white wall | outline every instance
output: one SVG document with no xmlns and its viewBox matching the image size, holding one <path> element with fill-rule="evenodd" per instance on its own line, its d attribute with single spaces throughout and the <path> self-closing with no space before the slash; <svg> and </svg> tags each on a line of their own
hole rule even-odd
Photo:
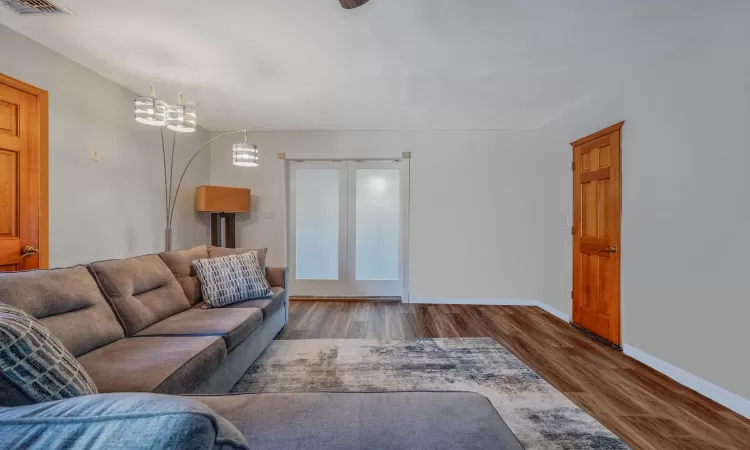
<svg viewBox="0 0 750 450">
<path fill-rule="evenodd" d="M 19 79 L 49 92 L 50 136 L 49 156 L 50 172 L 50 266 L 55 267 L 163 251 L 164 206 L 162 155 L 158 129 L 138 124 L 133 120 L 132 102 L 136 94 L 0 24 L 0 73 Z M 208 241 L 208 224 L 193 212 L 194 186 L 209 182 L 209 158 L 207 154 L 195 162 L 185 182 L 174 221 L 174 249 Z M 209 132 L 202 129 L 189 137 L 179 136 L 177 167 L 182 167 L 190 153 L 201 143 L 209 139 Z M 90 161 L 91 148 L 100 152 L 101 162 Z"/>
<path fill-rule="evenodd" d="M 277 152 L 286 152 L 288 158 L 400 157 L 402 152 L 411 150 L 410 292 L 411 298 L 450 299 L 461 298 L 484 299 L 538 299 L 541 284 L 539 267 L 546 255 L 540 241 L 544 212 L 541 208 L 545 183 L 538 168 L 545 163 L 539 152 L 533 151 L 535 135 L 534 131 L 510 131 L 354 132 L 270 132 L 249 133 L 248 140 L 260 147 L 261 165 L 257 168 L 238 168 L 231 165 L 231 145 L 238 138 L 228 137 L 217 140 L 212 153 L 211 184 L 252 188 L 252 212 L 249 218 L 238 221 L 238 246 L 269 246 L 269 264 L 283 263 L 283 175 L 276 157 Z M 261 220 L 259 212 L 275 212 L 277 219 Z"/>
<path fill-rule="evenodd" d="M 746 283 L 750 245 L 747 230 L 750 219 L 750 151 L 745 131 L 750 121 L 750 33 L 748 3 L 727 8 L 726 14 L 706 19 L 701 35 L 623 82 L 619 82 L 539 130 L 471 132 L 454 131 L 312 132 L 251 133 L 248 138 L 261 148 L 262 165 L 256 169 L 242 169 L 231 166 L 231 139 L 219 141 L 212 152 L 211 183 L 253 188 L 253 213 L 238 225 L 241 246 L 270 246 L 269 263 L 283 262 L 282 179 L 276 152 L 286 152 L 289 158 L 396 157 L 403 151 L 412 151 L 410 276 L 412 298 L 482 301 L 486 299 L 534 299 L 571 315 L 571 157 L 569 142 L 623 120 L 622 303 L 624 343 L 745 398 L 750 398 L 750 359 L 741 357 L 747 352 L 747 321 L 750 316 L 750 285 Z M 261 220 L 259 212 L 276 212 L 277 220 Z"/>
<path fill-rule="evenodd" d="M 624 83 L 619 84 L 542 128 L 539 135 L 551 182 L 544 197 L 544 209 L 554 216 L 569 213 L 572 204 L 570 163 L 572 154 L 569 142 L 624 119 L 623 146 L 622 282 L 623 342 L 750 400 L 750 360 L 747 356 L 750 287 L 748 283 L 750 244 L 748 229 L 750 221 L 750 152 L 747 135 L 750 113 L 750 6 L 731 11 L 717 22 L 706 23 L 706 33 Z M 571 310 L 571 237 L 546 219 L 543 235 L 549 258 L 545 261 L 541 301 L 570 314 Z"/>
</svg>

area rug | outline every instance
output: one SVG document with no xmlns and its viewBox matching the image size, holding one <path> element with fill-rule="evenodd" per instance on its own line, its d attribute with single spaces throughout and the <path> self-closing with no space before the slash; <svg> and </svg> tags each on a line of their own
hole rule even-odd
<svg viewBox="0 0 750 450">
<path fill-rule="evenodd" d="M 533 371 L 508 350 L 490 338 L 465 338 L 461 339 L 407 339 L 403 340 L 341 339 L 278 340 L 271 343 L 264 353 L 231 390 L 236 393 L 306 392 L 454 391 L 470 391 L 484 395 L 490 400 L 511 430 L 527 449 L 628 449 L 627 445 Z"/>
</svg>

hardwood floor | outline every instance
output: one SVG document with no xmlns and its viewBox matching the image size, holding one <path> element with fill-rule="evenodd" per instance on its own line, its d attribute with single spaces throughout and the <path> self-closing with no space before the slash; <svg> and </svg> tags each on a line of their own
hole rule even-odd
<svg viewBox="0 0 750 450">
<path fill-rule="evenodd" d="M 545 379 L 634 448 L 659 450 L 670 449 L 750 449 L 750 421 L 623 354 L 593 340 L 555 317 L 536 307 L 447 305 L 406 305 L 397 303 L 328 301 L 291 301 L 289 323 L 276 339 L 371 338 L 412 338 L 491 337 L 511 351 Z"/>
</svg>

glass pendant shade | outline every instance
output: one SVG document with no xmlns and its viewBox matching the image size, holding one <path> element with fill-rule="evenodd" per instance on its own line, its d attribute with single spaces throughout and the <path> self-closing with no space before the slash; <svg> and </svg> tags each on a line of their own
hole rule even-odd
<svg viewBox="0 0 750 450">
<path fill-rule="evenodd" d="M 167 128 L 176 132 L 193 132 L 196 130 L 197 120 L 197 116 L 195 110 L 190 107 L 182 105 L 168 105 L 166 121 Z"/>
<path fill-rule="evenodd" d="M 166 124 L 167 114 L 167 103 L 153 97 L 137 97 L 134 102 L 134 108 L 135 120 L 140 123 L 153 126 L 163 126 Z"/>
<path fill-rule="evenodd" d="M 258 153 L 257 146 L 244 142 L 233 145 L 233 164 L 237 166 L 246 167 L 254 167 L 258 166 Z"/>
</svg>

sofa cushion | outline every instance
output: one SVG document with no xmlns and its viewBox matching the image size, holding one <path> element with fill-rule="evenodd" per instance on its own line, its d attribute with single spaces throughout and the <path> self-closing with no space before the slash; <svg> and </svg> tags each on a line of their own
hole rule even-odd
<svg viewBox="0 0 750 450">
<path fill-rule="evenodd" d="M 201 288 L 206 308 L 212 308 L 221 307 L 247 300 L 272 297 L 272 293 L 264 272 L 259 265 L 256 251 L 216 258 L 203 259 L 192 261 L 201 283 Z"/>
<path fill-rule="evenodd" d="M 72 354 L 64 346 L 47 328 L 29 314 L 15 307 L 0 302 L 0 376 L 8 383 L 3 383 L 4 390 L 0 390 L 0 406 L 16 406 L 32 403 L 38 403 L 98 393 L 94 383 Z"/>
<path fill-rule="evenodd" d="M 243 302 L 227 306 L 227 308 L 259 308 L 263 313 L 264 318 L 268 317 L 280 309 L 284 304 L 286 302 L 288 293 L 284 288 L 272 287 L 271 290 L 273 296 L 271 298 L 250 300 Z"/>
<path fill-rule="evenodd" d="M 519 450 L 524 449 L 486 397 L 475 393 L 457 392 L 400 392 L 396 393 L 309 393 L 287 394 L 248 394 L 194 397 L 234 424 L 255 449 L 319 449 L 334 450 L 357 449 L 486 449 Z"/>
<path fill-rule="evenodd" d="M 20 309 L 37 319 L 57 337 L 71 354 L 77 356 L 125 337 L 124 332 L 114 313 L 101 293 L 95 281 L 83 265 L 69 268 L 6 273 L 0 273 L 0 301 Z"/>
<path fill-rule="evenodd" d="M 190 304 L 174 275 L 158 255 L 147 255 L 127 259 L 103 261 L 92 263 L 90 268 L 104 293 L 110 301 L 121 320 L 128 336 L 132 335 L 152 324 L 190 308 Z"/>
<path fill-rule="evenodd" d="M 273 298 L 250 300 L 229 305 L 223 308 L 222 310 L 244 308 L 257 308 L 261 310 L 264 320 L 277 311 L 283 306 L 287 299 L 287 292 L 284 288 L 272 287 L 271 290 L 273 294 Z M 198 309 L 202 307 L 203 303 L 200 303 L 192 309 Z"/>
<path fill-rule="evenodd" d="M 232 349 L 250 335 L 263 321 L 263 312 L 257 308 L 250 308 L 239 310 L 217 309 L 198 309 L 194 308 L 163 320 L 140 331 L 136 336 L 192 336 L 211 335 L 223 337 L 228 351 Z"/>
<path fill-rule="evenodd" d="M 138 393 L 96 395 L 15 408 L 0 409 L 0 440 L 5 450 L 16 449 L 50 450 L 77 449 L 114 449 L 145 450 L 150 449 L 199 450 L 205 449 L 224 450 L 248 449 L 247 441 L 233 425 L 202 403 L 188 397 Z"/>
<path fill-rule="evenodd" d="M 172 272 L 181 286 L 186 296 L 192 305 L 199 303 L 202 299 L 200 284 L 192 264 L 192 260 L 208 258 L 208 247 L 205 245 L 194 248 L 160 253 L 159 255 Z"/>
<path fill-rule="evenodd" d="M 265 271 L 266 264 L 267 248 L 229 248 L 212 246 L 208 246 L 208 250 L 209 258 L 216 258 L 230 255 L 246 253 L 253 251 L 257 253 L 257 257 L 262 271 Z"/>
<path fill-rule="evenodd" d="M 100 392 L 151 392 L 169 394 L 183 394 L 221 363 L 228 354 L 223 338 L 214 336 L 177 337 L 145 336 L 125 338 L 81 356 L 78 360 L 95 382 Z"/>
</svg>

